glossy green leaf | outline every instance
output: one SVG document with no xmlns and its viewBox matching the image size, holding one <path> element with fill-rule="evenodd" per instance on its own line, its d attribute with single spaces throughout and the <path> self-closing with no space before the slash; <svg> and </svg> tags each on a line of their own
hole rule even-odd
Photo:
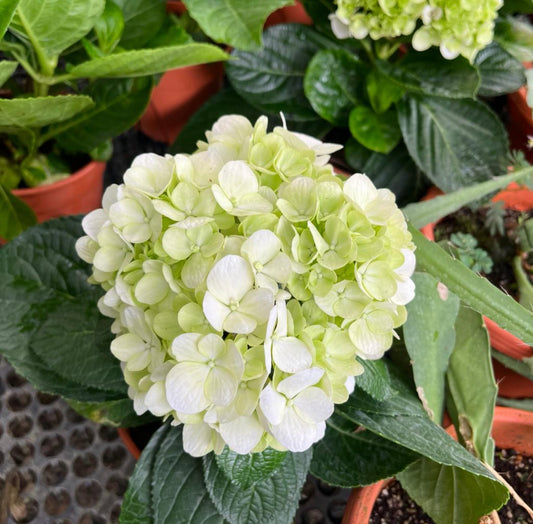
<svg viewBox="0 0 533 524">
<path fill-rule="evenodd" d="M 0 301 L 4 309 L 11 311 L 0 325 L 0 352 L 5 355 L 19 373 L 27 378 L 39 389 L 84 402 L 97 402 L 124 399 L 127 391 L 119 363 L 109 351 L 111 319 L 104 318 L 99 314 L 96 304 L 102 291 L 86 282 L 91 268 L 77 257 L 74 244 L 82 233 L 79 217 L 69 217 L 49 221 L 26 231 L 0 250 L 0 277 L 3 284 L 0 290 Z"/>
<path fill-rule="evenodd" d="M 520 62 L 498 44 L 495 41 L 488 46 L 481 50 L 476 56 L 474 62 L 481 76 L 481 84 L 478 93 L 482 96 L 497 96 L 517 91 L 525 82 L 524 68 Z"/>
<path fill-rule="evenodd" d="M 96 22 L 94 28 L 100 49 L 106 54 L 110 53 L 117 45 L 122 35 L 124 28 L 124 18 L 121 8 L 112 0 L 106 0 L 105 8 L 103 12 Z"/>
<path fill-rule="evenodd" d="M 349 119 L 349 126 L 352 136 L 364 146 L 376 152 L 386 154 L 391 152 L 399 142 L 401 138 L 401 132 L 398 123 L 398 117 L 396 111 L 392 110 L 380 114 L 376 113 L 370 108 L 363 106 L 357 106 L 350 112 Z"/>
<path fill-rule="evenodd" d="M 265 479 L 259 481 L 244 491 L 238 484 L 232 483 L 220 468 L 212 455 L 204 456 L 204 479 L 210 497 L 220 514 L 232 524 L 248 523 L 253 524 L 286 524 L 290 522 L 296 512 L 300 495 L 300 491 L 305 481 L 311 459 L 311 450 L 300 453 L 286 453 L 285 458 L 274 474 Z"/>
<path fill-rule="evenodd" d="M 0 238 L 6 240 L 10 240 L 29 227 L 35 225 L 37 221 L 35 214 L 31 208 L 24 202 L 15 196 L 6 188 L 0 183 Z"/>
<path fill-rule="evenodd" d="M 400 206 L 418 200 L 422 197 L 426 190 L 426 182 L 423 178 L 421 172 L 411 158 L 404 144 L 400 143 L 392 152 L 387 155 L 370 151 L 350 137 L 345 146 L 345 156 L 348 163 L 356 172 L 365 173 L 378 188 L 389 188 L 396 196 L 396 201 Z"/>
<path fill-rule="evenodd" d="M 204 63 L 220 61 L 227 58 L 227 54 L 217 47 L 209 44 L 198 44 L 194 43 L 181 46 L 171 46 L 152 49 L 132 50 L 110 55 L 84 62 L 74 67 L 69 71 L 69 75 L 74 78 L 99 78 L 103 77 L 112 78 L 145 76 L 164 72 L 171 69 Z"/>
<path fill-rule="evenodd" d="M 420 228 L 458 210 L 469 203 L 479 199 L 493 192 L 506 187 L 512 182 L 526 182 L 533 174 L 533 167 L 528 167 L 503 176 L 499 176 L 491 180 L 459 189 L 453 192 L 438 196 L 430 200 L 410 204 L 402 210 L 414 228 Z"/>
<path fill-rule="evenodd" d="M 506 0 L 504 5 L 500 11 L 501 14 L 508 13 L 533 13 L 533 0 Z"/>
<path fill-rule="evenodd" d="M 407 53 L 402 61 L 394 64 L 390 62 L 377 61 L 376 65 L 379 71 L 402 87 L 409 91 L 451 98 L 474 98 L 478 90 L 480 79 L 475 67 L 471 65 L 467 59 L 460 57 L 453 60 L 444 59 L 438 49 L 433 48 L 427 51 Z"/>
<path fill-rule="evenodd" d="M 88 88 L 88 94 L 94 99 L 95 104 L 92 108 L 57 126 L 52 127 L 44 136 L 45 140 L 55 136 L 58 143 L 65 149 L 71 151 L 81 151 L 89 153 L 107 140 L 116 136 L 132 127 L 142 114 L 148 103 L 152 88 L 152 79 L 125 80 L 118 79 L 116 80 L 98 80 L 90 84 Z"/>
<path fill-rule="evenodd" d="M 202 459 L 190 456 L 183 450 L 182 435 L 182 427 L 171 427 L 161 443 L 154 459 L 151 481 L 153 513 L 154 524 L 223 524 L 224 520 L 211 501 L 204 481 Z M 212 454 L 208 456 L 213 460 Z"/>
<path fill-rule="evenodd" d="M 390 386 L 391 382 L 390 376 L 387 367 L 382 360 L 370 360 L 358 359 L 358 361 L 364 368 L 364 372 L 356 377 L 355 378 L 357 386 L 369 395 L 377 400 L 384 400 L 393 394 L 393 391 Z"/>
<path fill-rule="evenodd" d="M 382 113 L 388 110 L 392 104 L 400 100 L 405 92 L 405 87 L 394 81 L 377 69 L 372 69 L 366 79 L 366 87 L 371 106 L 376 113 Z"/>
<path fill-rule="evenodd" d="M 326 435 L 315 446 L 310 471 L 314 476 L 331 485 L 345 487 L 352 487 L 370 484 L 377 481 L 397 474 L 420 456 L 409 450 L 356 425 L 340 416 L 335 415 L 327 421 Z"/>
<path fill-rule="evenodd" d="M 21 0 L 4 0 L 0 5 L 0 39 L 2 39 L 13 17 L 18 5 Z"/>
<path fill-rule="evenodd" d="M 258 482 L 265 480 L 276 472 L 284 461 L 287 453 L 268 448 L 261 452 L 242 455 L 236 453 L 225 447 L 221 454 L 215 456 L 215 460 L 219 469 L 223 471 L 227 478 L 244 489 L 248 489 Z"/>
<path fill-rule="evenodd" d="M 347 126 L 351 108 L 364 101 L 364 90 L 367 67 L 353 55 L 342 49 L 327 49 L 318 52 L 312 59 L 307 68 L 304 80 L 304 91 L 313 109 L 324 119 L 339 126 Z"/>
<path fill-rule="evenodd" d="M 120 42 L 120 46 L 126 49 L 140 49 L 152 38 L 157 34 L 164 22 L 166 17 L 166 0 L 113 0 L 122 10 L 124 22 L 124 28 Z"/>
<path fill-rule="evenodd" d="M 170 147 L 170 152 L 174 154 L 183 153 L 193 153 L 196 149 L 196 141 L 205 139 L 205 131 L 211 128 L 217 119 L 226 114 L 239 114 L 244 116 L 253 122 L 262 114 L 259 110 L 248 104 L 230 88 L 226 88 L 209 98 L 187 122 L 179 134 L 176 140 Z"/>
<path fill-rule="evenodd" d="M 413 277 L 416 288 L 416 294 L 414 300 L 407 305 L 408 316 L 403 328 L 404 339 L 406 348 L 411 360 L 417 393 L 430 417 L 435 423 L 440 424 L 443 416 L 445 393 L 445 375 L 450 357 L 455 345 L 455 323 L 459 309 L 459 300 L 456 296 L 439 286 L 439 280 L 426 273 L 415 273 Z"/>
<path fill-rule="evenodd" d="M 18 65 L 18 63 L 14 61 L 2 60 L 0 63 L 0 87 L 8 80 L 15 71 Z"/>
<path fill-rule="evenodd" d="M 4 99 L 0 99 L 0 130 L 3 128 L 28 128 L 41 127 L 54 123 L 64 121 L 81 112 L 95 105 L 90 97 L 81 95 L 59 95 L 57 96 L 26 98 Z"/>
<path fill-rule="evenodd" d="M 263 0 L 259 2 L 251 2 L 247 0 L 185 0 L 184 2 L 193 19 L 197 21 L 204 32 L 211 38 L 217 42 L 226 44 L 239 49 L 250 50 L 259 48 L 261 44 L 261 32 L 268 15 L 277 9 L 292 3 L 292 0 Z"/>
<path fill-rule="evenodd" d="M 333 0 L 322 0 L 318 1 L 314 0 L 300 0 L 300 2 L 304 7 L 306 12 L 313 21 L 313 25 L 320 31 L 335 38 L 331 30 L 331 25 L 328 16 L 336 10 L 336 6 Z"/>
<path fill-rule="evenodd" d="M 263 35 L 263 48 L 257 52 L 233 51 L 231 60 L 226 64 L 226 73 L 233 88 L 248 103 L 267 113 L 277 113 L 282 110 L 289 118 L 301 120 L 315 120 L 317 116 L 305 96 L 303 85 L 303 80 L 307 66 L 315 53 L 324 48 L 335 47 L 335 44 L 310 27 L 296 24 L 282 24 L 267 28 Z"/>
<path fill-rule="evenodd" d="M 141 455 L 129 480 L 128 488 L 124 496 L 119 519 L 119 524 L 153 524 L 153 509 L 151 487 L 154 463 L 156 455 L 159 450 L 162 441 L 167 437 L 171 430 L 171 426 L 167 424 L 158 429 L 151 438 L 147 445 L 143 450 Z"/>
<path fill-rule="evenodd" d="M 446 379 L 449 392 L 447 406 L 461 441 L 481 459 L 489 464 L 493 464 L 494 442 L 491 436 L 494 408 L 497 395 L 497 388 L 494 378 L 491 358 L 489 337 L 480 314 L 467 307 L 462 306 L 456 322 L 456 343 L 451 357 Z"/>
<path fill-rule="evenodd" d="M 37 55 L 42 68 L 44 60 L 53 69 L 57 64 L 57 56 L 71 45 L 77 42 L 91 30 L 104 8 L 105 0 L 44 0 L 40 1 L 30 0 L 21 0 L 11 24 L 10 28 L 23 35 L 29 40 Z M 51 71 L 42 71 L 46 74 Z"/>
<path fill-rule="evenodd" d="M 529 345 L 533 345 L 533 314 L 518 303 L 510 296 L 504 293 L 494 286 L 486 279 L 474 273 L 461 262 L 452 258 L 441 247 L 425 238 L 422 234 L 411 225 L 409 225 L 409 230 L 413 236 L 413 240 L 417 248 L 416 255 L 418 269 L 429 273 L 436 277 L 464 302 L 475 310 L 491 319 L 499 325 L 519 338 Z"/>
<path fill-rule="evenodd" d="M 140 416 L 134 411 L 133 402 L 130 398 L 124 398 L 122 399 L 105 402 L 83 402 L 66 399 L 68 404 L 76 411 L 83 416 L 97 423 L 117 427 L 133 427 L 143 425 L 158 420 L 149 413 Z"/>
<path fill-rule="evenodd" d="M 422 457 L 397 476 L 402 486 L 435 522 L 442 524 L 478 524 L 480 518 L 501 507 L 508 500 L 508 491 L 503 485 L 481 476 L 475 476 L 457 467 L 444 466 Z"/>
<path fill-rule="evenodd" d="M 475 100 L 463 99 L 459 100 L 425 95 L 413 95 L 399 102 L 398 107 L 400 125 L 405 142 L 410 154 L 422 171 L 439 187 L 446 192 L 491 178 L 505 172 L 508 160 L 508 142 L 506 132 L 497 116 L 484 104 Z"/>
</svg>

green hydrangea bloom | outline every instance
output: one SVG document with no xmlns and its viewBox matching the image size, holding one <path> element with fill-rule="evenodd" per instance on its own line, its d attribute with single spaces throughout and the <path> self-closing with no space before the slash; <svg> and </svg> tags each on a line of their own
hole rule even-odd
<svg viewBox="0 0 533 524">
<path fill-rule="evenodd" d="M 415 50 L 423 51 L 432 46 L 438 46 L 443 56 L 449 60 L 461 55 L 472 61 L 478 52 L 493 40 L 494 23 L 498 9 L 504 4 L 502 0 L 337 0 L 337 11 L 330 17 L 333 31 L 340 38 L 353 37 L 359 39 L 369 36 L 375 40 L 382 38 L 392 38 L 404 35 L 412 35 L 412 43 Z"/>
<path fill-rule="evenodd" d="M 220 118 L 193 155 L 139 155 L 124 176 L 124 184 L 106 189 L 102 208 L 87 215 L 82 222 L 87 235 L 77 240 L 78 255 L 93 266 L 92 281 L 107 291 L 98 303 L 101 313 L 114 319 L 111 352 L 120 361 L 137 414 L 147 411 L 183 425 L 184 450 L 197 457 L 226 446 L 239 453 L 259 451 L 267 447 L 303 452 L 324 435 L 326 419 L 333 413 L 334 404 L 346 401 L 363 369 L 357 358 L 378 360 L 391 345 L 395 329 L 406 320 L 405 306 L 413 297 L 414 247 L 404 219 L 390 190 L 376 188 L 365 175 L 355 174 L 345 181 L 335 175 L 328 156 L 340 147 L 279 128 L 267 132 L 267 118 L 261 117 L 254 126 L 244 117 L 233 115 Z"/>
</svg>

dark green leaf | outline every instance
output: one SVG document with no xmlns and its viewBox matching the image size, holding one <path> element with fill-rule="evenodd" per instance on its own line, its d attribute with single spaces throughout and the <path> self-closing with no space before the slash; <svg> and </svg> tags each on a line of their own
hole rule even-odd
<svg viewBox="0 0 533 524">
<path fill-rule="evenodd" d="M 70 217 L 53 220 L 28 230 L 0 250 L 0 274 L 3 285 L 0 291 L 0 301 L 4 309 L 11 311 L 0 326 L 0 349 L 17 370 L 38 388 L 84 402 L 97 402 L 124 399 L 127 390 L 118 361 L 111 356 L 109 348 L 110 319 L 101 318 L 96 305 L 102 291 L 86 282 L 91 268 L 77 257 L 74 245 L 78 237 L 83 234 L 79 218 Z M 65 319 L 69 319 L 67 329 Z"/>
<path fill-rule="evenodd" d="M 277 451 L 271 448 L 267 448 L 262 452 L 240 455 L 232 451 L 226 446 L 221 454 L 215 456 L 217 465 L 224 473 L 229 480 L 239 485 L 242 489 L 246 489 L 250 488 L 259 481 L 263 481 L 275 473 L 284 461 L 286 456 L 286 452 Z"/>
<path fill-rule="evenodd" d="M 349 139 L 345 147 L 346 159 L 350 166 L 358 172 L 365 173 L 377 187 L 390 189 L 395 194 L 398 205 L 404 205 L 409 202 L 417 201 L 424 193 L 426 189 L 426 182 L 422 177 L 420 171 L 411 158 L 404 144 L 400 143 L 392 152 L 387 155 L 370 151 L 361 145 L 353 139 Z"/>
<path fill-rule="evenodd" d="M 259 2 L 251 2 L 247 0 L 185 0 L 184 2 L 193 19 L 197 21 L 204 32 L 211 38 L 217 42 L 226 44 L 239 49 L 250 50 L 259 48 L 261 44 L 261 32 L 268 15 L 277 9 L 292 3 L 292 0 L 263 0 Z"/>
<path fill-rule="evenodd" d="M 384 400 L 393 394 L 393 391 L 390 386 L 391 381 L 387 367 L 382 360 L 368 360 L 358 359 L 359 363 L 364 367 L 364 373 L 363 373 L 355 378 L 357 386 L 369 395 L 377 400 Z"/>
<path fill-rule="evenodd" d="M 2 39 L 13 17 L 18 5 L 21 0 L 4 0 L 0 5 L 0 39 Z"/>
<path fill-rule="evenodd" d="M 533 346 L 533 313 L 524 308 L 509 295 L 504 293 L 494 286 L 486 279 L 474 273 L 461 262 L 452 258 L 441 247 L 427 239 L 410 224 L 409 229 L 416 247 L 417 268 L 431 274 L 437 278 L 444 284 L 466 304 L 487 317 L 528 344 Z"/>
<path fill-rule="evenodd" d="M 153 509 L 151 487 L 154 463 L 162 441 L 167 437 L 171 430 L 171 426 L 167 424 L 158 429 L 142 452 L 138 462 L 132 475 L 129 480 L 129 484 L 122 504 L 119 522 L 122 524 L 153 524 Z"/>
<path fill-rule="evenodd" d="M 305 93 L 314 110 L 324 119 L 339 126 L 347 126 L 350 110 L 356 105 L 363 102 L 365 79 L 367 68 L 363 63 L 347 51 L 340 49 L 328 49 L 317 52 L 307 67 L 304 80 L 304 87 Z"/>
<path fill-rule="evenodd" d="M 377 69 L 373 69 L 367 76 L 366 81 L 366 87 L 371 106 L 376 113 L 382 113 L 388 110 L 392 104 L 400 100 L 405 92 L 405 88 L 397 82 L 395 82 Z"/>
<path fill-rule="evenodd" d="M 331 28 L 330 22 L 328 16 L 336 10 L 336 7 L 333 0 L 301 0 L 302 3 L 307 13 L 311 18 L 315 27 L 322 32 L 332 36 L 334 38 Z"/>
<path fill-rule="evenodd" d="M 25 98 L 5 99 L 0 99 L 0 128 L 29 128 L 42 127 L 51 124 L 64 121 L 85 110 L 95 105 L 90 97 L 81 95 L 61 95 L 59 96 Z"/>
<path fill-rule="evenodd" d="M 509 14 L 518 13 L 529 13 L 527 14 L 533 13 L 533 0 L 506 0 L 503 6 L 500 11 L 500 14 L 504 14 L 511 13 Z"/>
<path fill-rule="evenodd" d="M 296 24 L 283 24 L 267 28 L 263 35 L 263 48 L 256 52 L 236 51 L 232 52 L 233 59 L 226 64 L 226 72 L 233 87 L 240 96 L 250 104 L 267 113 L 277 113 L 282 110 L 289 118 L 301 120 L 316 120 L 316 115 L 305 96 L 303 86 L 303 78 L 308 64 L 315 53 L 325 47 L 335 47 L 330 41 L 309 27 Z"/>
<path fill-rule="evenodd" d="M 402 61 L 395 64 L 380 61 L 376 62 L 379 71 L 409 91 L 452 98 L 474 98 L 479 86 L 479 77 L 475 67 L 470 64 L 467 59 L 460 57 L 453 60 L 446 60 L 436 48 L 423 52 L 416 52 L 408 53 Z"/>
<path fill-rule="evenodd" d="M 99 80 L 89 84 L 88 93 L 96 100 L 93 108 L 58 126 L 53 127 L 45 136 L 50 137 L 56 136 L 57 141 L 65 150 L 90 152 L 105 142 L 132 127 L 142 114 L 148 103 L 152 87 L 152 79 L 143 79 L 131 80 Z"/>
<path fill-rule="evenodd" d="M 401 132 L 398 123 L 398 117 L 396 111 L 392 110 L 380 114 L 376 113 L 370 108 L 363 106 L 357 106 L 350 112 L 349 119 L 349 126 L 352 136 L 367 148 L 377 152 L 386 154 L 392 151 L 401 139 Z"/>
<path fill-rule="evenodd" d="M 117 427 L 131 427 L 143 425 L 158 420 L 147 412 L 141 416 L 137 415 L 133 407 L 133 401 L 129 398 L 124 398 L 119 400 L 104 402 L 83 402 L 66 399 L 69 404 L 72 408 L 83 416 L 97 423 Z"/>
<path fill-rule="evenodd" d="M 400 482 L 414 500 L 439 524 L 477 524 L 481 517 L 502 506 L 508 500 L 508 491 L 503 485 L 482 476 L 476 476 L 458 467 L 444 466 L 423 457 L 411 465 L 404 471 L 398 475 Z"/>
<path fill-rule="evenodd" d="M 520 62 L 527 62 L 533 60 L 533 27 L 530 22 L 522 18 L 508 16 L 498 18 L 495 27 L 495 35 L 494 40 L 499 44 Z"/>
<path fill-rule="evenodd" d="M 420 456 L 409 450 L 360 427 L 341 417 L 335 415 L 328 420 L 325 437 L 315 445 L 310 470 L 312 474 L 327 483 L 335 486 L 352 487 L 369 484 L 394 475 L 398 473 Z"/>
<path fill-rule="evenodd" d="M 116 53 L 82 63 L 73 67 L 68 73 L 74 78 L 115 78 L 145 76 L 164 72 L 171 69 L 204 63 L 220 61 L 227 58 L 226 53 L 217 47 L 209 44 L 198 43 L 192 43 L 185 45 L 126 51 L 121 53 Z"/>
<path fill-rule="evenodd" d="M 205 134 L 206 130 L 210 129 L 217 119 L 226 114 L 239 114 L 244 116 L 253 122 L 261 115 L 261 112 L 248 104 L 229 87 L 217 93 L 204 103 L 200 109 L 190 118 L 170 148 L 170 152 L 174 154 L 183 153 L 191 153 L 196 150 L 196 141 L 205 139 Z"/>
<path fill-rule="evenodd" d="M 15 196 L 6 188 L 0 183 L 0 238 L 6 240 L 10 240 L 29 227 L 36 224 L 37 220 L 34 212 L 27 204 Z"/>
<path fill-rule="evenodd" d="M 152 38 L 156 35 L 163 24 L 166 16 L 166 0 L 113 0 L 122 10 L 124 21 L 124 30 L 120 42 L 120 46 L 126 49 L 140 49 Z"/>
<path fill-rule="evenodd" d="M 524 72 L 524 68 L 520 62 L 498 44 L 493 42 L 477 54 L 474 63 L 477 67 L 481 77 L 481 85 L 478 94 L 484 96 L 497 96 L 517 91 L 526 81 Z"/>
<path fill-rule="evenodd" d="M 113 0 L 106 0 L 105 8 L 102 14 L 97 20 L 94 28 L 98 41 L 100 49 L 106 54 L 110 53 L 117 45 L 122 35 L 124 28 L 124 17 L 120 8 Z"/>
<path fill-rule="evenodd" d="M 441 424 L 444 407 L 445 389 L 445 375 L 450 357 L 455 345 L 455 323 L 459 309 L 459 298 L 445 289 L 439 288 L 439 280 L 426 273 L 415 273 L 413 277 L 416 287 L 416 294 L 414 300 L 407 305 L 408 317 L 403 327 L 404 341 L 412 363 L 413 372 L 418 395 L 430 417 L 437 424 Z"/>
<path fill-rule="evenodd" d="M 468 449 L 473 450 L 476 455 L 489 464 L 493 464 L 494 442 L 491 437 L 494 408 L 497 394 L 497 388 L 494 378 L 490 350 L 489 336 L 483 322 L 482 316 L 468 307 L 462 306 L 456 322 L 456 344 L 450 360 L 449 368 L 446 376 L 449 393 L 448 398 L 448 410 L 456 427 L 458 436 Z"/>
<path fill-rule="evenodd" d="M 252 524 L 286 524 L 291 521 L 297 509 L 300 496 L 300 492 L 306 477 L 311 459 L 311 451 L 299 453 L 287 453 L 282 463 L 273 475 L 256 483 L 245 491 L 237 484 L 233 484 L 219 467 L 211 454 L 204 457 L 204 477 L 209 494 L 217 509 L 231 524 L 247 523 Z"/>
<path fill-rule="evenodd" d="M 508 143 L 505 129 L 495 114 L 484 104 L 475 100 L 460 100 L 431 96 L 413 95 L 401 101 L 398 105 L 400 125 L 404 140 L 411 156 L 426 175 L 439 187 L 446 192 L 491 178 L 505 172 L 508 160 Z"/>
<path fill-rule="evenodd" d="M 38 56 L 43 55 L 38 60 L 47 62 L 52 71 L 57 64 L 57 58 L 59 54 L 73 44 L 77 42 L 91 30 L 104 8 L 105 0 L 48 0 L 40 2 L 33 0 L 21 0 L 11 24 L 10 28 L 24 35 L 31 43 Z"/>
</svg>

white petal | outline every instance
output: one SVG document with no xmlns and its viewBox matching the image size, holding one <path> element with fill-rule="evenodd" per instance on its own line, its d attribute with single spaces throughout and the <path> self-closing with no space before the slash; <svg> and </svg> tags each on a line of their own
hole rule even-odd
<svg viewBox="0 0 533 524">
<path fill-rule="evenodd" d="M 283 380 L 279 383 L 277 388 L 279 392 L 285 394 L 288 398 L 292 398 L 305 389 L 318 383 L 324 374 L 324 370 L 314 366 L 313 368 L 307 369 L 291 376 Z"/>
<path fill-rule="evenodd" d="M 243 196 L 250 193 L 255 193 L 259 190 L 259 185 L 255 174 L 244 161 L 231 161 L 226 163 L 219 173 L 218 177 L 219 185 L 230 200 L 233 198 L 238 199 Z"/>
<path fill-rule="evenodd" d="M 242 334 L 248 334 L 253 332 L 257 326 L 257 321 L 252 317 L 238 311 L 234 311 L 229 313 L 229 314 L 224 321 L 223 326 L 224 331 L 231 333 Z"/>
<path fill-rule="evenodd" d="M 170 352 L 179 362 L 184 362 L 188 361 L 193 362 L 204 362 L 208 360 L 198 352 L 197 345 L 202 335 L 198 333 L 186 333 L 178 336 L 173 340 Z"/>
<path fill-rule="evenodd" d="M 258 230 L 251 235 L 243 244 L 241 250 L 243 254 L 247 256 L 251 263 L 258 262 L 264 265 L 275 257 L 280 252 L 282 245 L 278 237 L 271 230 Z"/>
<path fill-rule="evenodd" d="M 397 284 L 397 290 L 395 294 L 391 297 L 390 301 L 398 305 L 406 305 L 414 299 L 415 295 L 415 283 L 410 279 L 403 281 L 399 281 Z"/>
<path fill-rule="evenodd" d="M 342 39 L 346 39 L 352 36 L 349 29 L 349 26 L 339 19 L 339 17 L 332 13 L 329 16 L 332 31 L 337 38 Z"/>
<path fill-rule="evenodd" d="M 153 384 L 146 394 L 144 401 L 150 412 L 157 416 L 163 416 L 172 411 L 171 407 L 168 403 L 166 397 L 165 387 L 163 382 L 157 382 Z"/>
<path fill-rule="evenodd" d="M 304 370 L 310 367 L 312 363 L 312 355 L 305 343 L 295 337 L 284 337 L 280 339 L 274 339 L 272 347 L 272 352 L 273 360 L 277 367 L 281 370 L 288 373 L 296 373 Z"/>
<path fill-rule="evenodd" d="M 416 258 L 414 252 L 406 248 L 400 250 L 404 257 L 404 263 L 398 268 L 395 271 L 396 274 L 406 277 L 410 277 L 413 273 L 415 269 L 416 265 Z"/>
<path fill-rule="evenodd" d="M 173 163 L 166 158 L 153 153 L 146 153 L 140 155 L 135 158 L 131 166 L 124 174 L 124 182 L 126 186 L 132 187 L 152 196 L 159 196 L 164 192 L 171 180 L 174 167 Z"/>
<path fill-rule="evenodd" d="M 215 367 L 210 370 L 204 385 L 204 392 L 207 399 L 214 404 L 218 406 L 227 406 L 235 397 L 238 386 L 238 380 L 228 371 L 222 368 Z"/>
<path fill-rule="evenodd" d="M 165 384 L 167 401 L 174 410 L 187 414 L 192 414 L 199 413 L 206 409 L 210 404 L 204 393 L 204 385 L 208 374 L 211 368 L 203 364 L 186 362 L 175 365 L 169 372 L 166 378 Z"/>
<path fill-rule="evenodd" d="M 232 421 L 219 424 L 220 434 L 232 451 L 241 454 L 246 454 L 252 451 L 261 439 L 264 433 L 263 428 L 255 416 L 242 416 Z"/>
<path fill-rule="evenodd" d="M 109 219 L 107 213 L 102 209 L 96 209 L 85 216 L 82 220 L 82 227 L 85 232 L 91 239 L 96 240 L 98 234 L 104 225 Z"/>
<path fill-rule="evenodd" d="M 246 294 L 240 302 L 238 312 L 245 314 L 255 319 L 259 325 L 267 321 L 270 311 L 274 304 L 274 298 L 271 289 L 253 289 Z"/>
<path fill-rule="evenodd" d="M 304 390 L 293 399 L 293 406 L 301 418 L 310 423 L 318 423 L 326 420 L 332 415 L 334 407 L 333 403 L 322 389 L 315 387 L 311 387 Z"/>
<path fill-rule="evenodd" d="M 208 425 L 202 422 L 195 424 L 185 424 L 183 430 L 183 447 L 186 452 L 194 457 L 200 457 L 205 455 L 213 450 L 215 441 L 217 436 L 215 431 Z"/>
<path fill-rule="evenodd" d="M 311 424 L 305 421 L 292 409 L 287 409 L 282 422 L 278 425 L 272 426 L 271 431 L 275 438 L 284 446 L 289 450 L 293 452 L 299 452 L 307 450 L 311 445 L 322 437 L 324 432 L 324 422 L 317 424 Z"/>
<path fill-rule="evenodd" d="M 222 331 L 223 329 L 224 322 L 231 312 L 230 308 L 223 304 L 208 291 L 207 291 L 204 296 L 202 307 L 204 315 L 213 328 L 218 331 Z"/>
<path fill-rule="evenodd" d="M 344 192 L 347 198 L 359 207 L 364 210 L 369 203 L 376 199 L 378 193 L 376 188 L 370 179 L 364 174 L 355 173 L 349 177 L 349 178 L 344 184 Z"/>
<path fill-rule="evenodd" d="M 127 333 L 116 338 L 111 342 L 110 348 L 113 355 L 122 362 L 125 362 L 133 356 L 144 351 L 146 347 L 144 341 L 137 336 L 131 333 Z"/>
<path fill-rule="evenodd" d="M 270 424 L 277 425 L 282 421 L 286 407 L 286 400 L 284 396 L 274 390 L 270 384 L 265 387 L 261 393 L 259 403 L 261 410 L 263 414 Z"/>
<path fill-rule="evenodd" d="M 217 262 L 211 270 L 207 278 L 207 288 L 215 297 L 223 303 L 228 305 L 232 302 L 238 302 L 252 288 L 253 282 L 253 273 L 249 264 L 244 258 L 234 255 L 227 255 Z"/>
</svg>

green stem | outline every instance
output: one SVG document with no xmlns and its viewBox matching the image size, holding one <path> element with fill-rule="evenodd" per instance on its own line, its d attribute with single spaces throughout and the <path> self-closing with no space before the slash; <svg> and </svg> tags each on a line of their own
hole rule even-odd
<svg viewBox="0 0 533 524">
<path fill-rule="evenodd" d="M 441 281 L 449 290 L 455 294 L 466 304 L 475 310 L 491 319 L 499 325 L 529 345 L 533 345 L 533 314 L 518 303 L 510 296 L 505 294 L 493 285 L 486 279 L 476 274 L 459 261 L 454 259 L 444 251 L 441 247 L 425 238 L 416 228 L 409 224 L 409 229 L 416 247 L 417 268 L 432 275 Z"/>
</svg>

